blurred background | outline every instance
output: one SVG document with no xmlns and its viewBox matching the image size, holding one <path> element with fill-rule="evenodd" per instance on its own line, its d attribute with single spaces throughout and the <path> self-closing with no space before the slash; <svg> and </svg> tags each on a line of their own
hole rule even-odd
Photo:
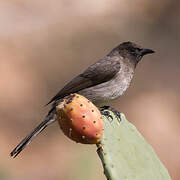
<svg viewBox="0 0 180 180">
<path fill-rule="evenodd" d="M 146 56 L 136 69 L 136 75 L 131 86 L 123 96 L 112 105 L 125 114 L 129 121 L 133 123 L 153 147 L 161 160 L 167 168 L 173 180 L 180 180 L 180 85 L 179 81 L 180 73 L 180 48 L 179 44 L 180 36 L 180 0 L 161 0 L 157 1 L 145 0 L 136 0 L 132 1 L 122 0 L 90 0 L 81 0 L 77 1 L 69 0 L 33 0 L 29 1 L 17 0 L 0 0 L 0 115 L 1 119 L 0 134 L 0 180 L 40 180 L 82 180 L 105 180 L 100 160 L 95 153 L 97 147 L 90 145 L 82 145 L 74 143 L 64 136 L 56 122 L 34 140 L 16 159 L 11 159 L 9 153 L 19 142 L 28 133 L 40 122 L 50 107 L 43 107 L 49 100 L 61 88 L 74 76 L 105 55 L 113 48 L 121 42 L 126 41 L 133 41 L 145 47 L 154 49 L 156 54 Z"/>
</svg>

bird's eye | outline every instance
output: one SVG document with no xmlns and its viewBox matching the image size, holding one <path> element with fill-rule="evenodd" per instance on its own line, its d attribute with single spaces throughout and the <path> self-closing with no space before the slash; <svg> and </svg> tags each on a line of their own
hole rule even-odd
<svg viewBox="0 0 180 180">
<path fill-rule="evenodd" d="M 140 48 L 136 48 L 136 51 L 141 51 L 141 49 Z"/>
<path fill-rule="evenodd" d="M 136 54 L 139 55 L 140 55 L 140 53 L 142 49 L 138 48 L 136 48 L 135 51 Z"/>
<path fill-rule="evenodd" d="M 131 52 L 131 54 L 135 54 L 139 51 L 136 49 L 132 49 Z"/>
<path fill-rule="evenodd" d="M 135 48 L 131 49 L 131 54 L 136 56 L 139 55 L 140 55 L 141 49 L 139 48 Z"/>
</svg>

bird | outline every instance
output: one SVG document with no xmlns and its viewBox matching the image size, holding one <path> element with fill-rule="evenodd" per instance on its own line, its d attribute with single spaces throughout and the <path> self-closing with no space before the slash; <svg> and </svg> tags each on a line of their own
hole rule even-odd
<svg viewBox="0 0 180 180">
<path fill-rule="evenodd" d="M 155 51 L 151 49 L 143 48 L 135 43 L 128 41 L 129 42 L 124 42 L 120 44 L 113 49 L 105 56 L 101 59 L 95 63 L 91 65 L 84 71 L 78 75 L 74 78 L 68 83 L 47 103 L 47 105 L 52 103 L 52 107 L 41 123 L 29 134 L 16 146 L 10 154 L 10 156 L 15 158 L 31 141 L 35 137 L 43 130 L 49 125 L 56 121 L 56 106 L 67 96 L 73 93 L 77 93 L 84 96 L 98 107 L 105 107 L 111 101 L 120 97 L 127 89 L 129 87 L 134 75 L 135 70 L 139 62 L 140 62 L 144 55 L 151 54 L 155 52 Z"/>
</svg>

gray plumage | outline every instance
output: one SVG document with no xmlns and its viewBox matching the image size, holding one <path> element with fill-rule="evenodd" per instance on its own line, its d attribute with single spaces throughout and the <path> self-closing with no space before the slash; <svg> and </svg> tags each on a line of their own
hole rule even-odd
<svg viewBox="0 0 180 180">
<path fill-rule="evenodd" d="M 117 98 L 123 94 L 129 86 L 131 81 L 133 77 L 136 66 L 143 56 L 147 54 L 154 53 L 154 51 L 149 49 L 145 49 L 131 42 L 124 42 L 113 49 L 110 53 L 100 60 L 91 66 L 86 70 L 73 79 L 67 84 L 50 100 L 48 104 L 54 102 L 51 109 L 48 114 L 40 125 L 35 128 L 30 134 L 23 139 L 15 149 L 11 152 L 11 156 L 16 157 L 32 139 L 34 137 L 50 124 L 56 121 L 56 106 L 63 98 L 72 93 L 78 93 L 86 97 L 91 101 L 98 106 L 105 105 L 110 101 Z"/>
</svg>

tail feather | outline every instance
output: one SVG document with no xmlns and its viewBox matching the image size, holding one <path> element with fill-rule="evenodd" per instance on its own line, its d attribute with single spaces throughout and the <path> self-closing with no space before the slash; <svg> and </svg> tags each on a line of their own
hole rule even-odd
<svg viewBox="0 0 180 180">
<path fill-rule="evenodd" d="M 49 114 L 48 114 L 44 120 L 27 136 L 18 144 L 10 154 L 10 156 L 14 158 L 28 145 L 35 136 L 36 136 L 42 131 L 50 124 L 54 122 L 56 119 L 55 114 L 53 113 Z"/>
</svg>

